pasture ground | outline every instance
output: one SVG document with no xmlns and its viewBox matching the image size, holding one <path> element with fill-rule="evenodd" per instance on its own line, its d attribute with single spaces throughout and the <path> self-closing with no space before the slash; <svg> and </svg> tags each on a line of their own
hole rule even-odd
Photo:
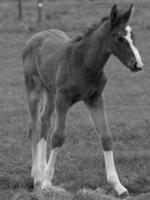
<svg viewBox="0 0 150 200">
<path fill-rule="evenodd" d="M 101 17 L 108 14 L 113 3 L 104 3 L 98 0 L 93 1 L 83 0 L 60 0 L 45 2 L 44 7 L 44 18 L 42 24 L 37 24 L 36 19 L 36 4 L 33 0 L 23 2 L 23 12 L 24 18 L 22 22 L 17 22 L 17 4 L 13 1 L 1 1 L 0 4 L 0 200 L 9 200 L 50 199 L 49 193 L 45 196 L 38 191 L 37 193 L 33 192 L 33 184 L 30 178 L 31 160 L 30 146 L 27 133 L 28 111 L 26 101 L 26 97 L 23 83 L 21 53 L 26 40 L 33 34 L 38 31 L 50 28 L 56 28 L 67 32 L 70 37 L 75 37 L 92 24 L 100 20 Z M 134 200 L 150 200 L 150 114 L 150 42 L 150 3 L 135 3 L 135 13 L 131 24 L 136 33 L 136 42 L 142 55 L 145 66 L 143 72 L 132 75 L 116 58 L 112 57 L 107 64 L 105 70 L 108 77 L 108 82 L 104 92 L 107 116 L 114 139 L 114 149 L 116 166 L 122 183 L 127 187 Z M 53 184 L 64 188 L 68 193 L 61 191 L 56 194 L 54 200 L 61 200 L 65 199 L 84 200 L 111 199 L 110 196 L 116 196 L 106 182 L 105 174 L 104 161 L 101 149 L 101 145 L 97 143 L 97 139 L 93 128 L 88 119 L 88 113 L 83 103 L 79 103 L 72 108 L 68 114 L 66 129 L 66 141 L 57 160 Z M 88 188 L 89 191 L 80 191 L 84 188 Z M 126 3 L 120 5 L 127 7 Z"/>
</svg>

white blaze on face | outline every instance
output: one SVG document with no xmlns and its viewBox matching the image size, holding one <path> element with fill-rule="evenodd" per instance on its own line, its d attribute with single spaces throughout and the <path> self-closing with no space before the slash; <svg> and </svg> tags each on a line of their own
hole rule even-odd
<svg viewBox="0 0 150 200">
<path fill-rule="evenodd" d="M 142 68 L 143 67 L 143 63 L 140 55 L 138 50 L 135 46 L 131 37 L 131 28 L 132 27 L 128 26 L 125 28 L 127 32 L 127 36 L 126 34 L 125 38 L 128 42 L 133 53 L 135 57 L 137 62 L 137 66 L 138 68 Z"/>
</svg>

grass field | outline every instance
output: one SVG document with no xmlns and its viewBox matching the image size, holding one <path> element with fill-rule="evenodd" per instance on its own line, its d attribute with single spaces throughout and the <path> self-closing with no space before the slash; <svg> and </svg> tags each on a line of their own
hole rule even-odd
<svg viewBox="0 0 150 200">
<path fill-rule="evenodd" d="M 33 188 L 33 184 L 30 178 L 31 160 L 30 146 L 27 133 L 28 111 L 26 101 L 26 97 L 23 83 L 21 53 L 26 40 L 33 34 L 38 31 L 50 28 L 56 28 L 67 32 L 70 37 L 74 37 L 83 32 L 87 27 L 100 20 L 102 16 L 107 15 L 110 11 L 113 1 L 106 1 L 110 3 L 98 0 L 93 1 L 83 0 L 54 0 L 44 4 L 43 23 L 37 24 L 36 2 L 32 1 L 26 1 L 23 5 L 23 12 L 24 18 L 22 22 L 17 22 L 17 4 L 12 1 L 1 1 L 0 6 L 0 200 L 16 200 L 43 199 L 39 190 L 36 195 L 32 192 Z M 116 58 L 112 57 L 106 65 L 105 70 L 108 77 L 108 82 L 104 94 L 108 119 L 113 135 L 115 143 L 114 144 L 115 160 L 118 172 L 121 180 L 135 200 L 146 200 L 150 199 L 150 65 L 150 20 L 150 3 L 135 3 L 135 13 L 131 24 L 136 34 L 136 42 L 142 55 L 145 66 L 143 71 L 135 75 L 131 74 Z M 54 200 L 72 199 L 76 200 L 86 200 L 109 199 L 109 196 L 114 196 L 114 193 L 106 182 L 103 156 L 96 137 L 93 127 L 89 122 L 86 108 L 82 103 L 78 103 L 72 108 L 68 114 L 66 130 L 66 142 L 57 160 L 53 183 L 62 187 L 69 192 L 67 197 L 57 196 Z M 91 192 L 85 192 L 80 190 L 87 187 Z M 126 3 L 120 5 L 126 7 Z M 48 195 L 45 199 L 51 199 Z"/>
</svg>

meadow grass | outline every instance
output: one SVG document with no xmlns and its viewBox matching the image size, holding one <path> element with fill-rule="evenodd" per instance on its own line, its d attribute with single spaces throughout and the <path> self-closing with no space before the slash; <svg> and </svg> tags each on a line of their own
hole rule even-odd
<svg viewBox="0 0 150 200">
<path fill-rule="evenodd" d="M 26 98 L 23 81 L 21 54 L 25 41 L 33 34 L 38 31 L 51 28 L 56 28 L 65 31 L 69 36 L 73 38 L 80 34 L 93 23 L 100 21 L 101 17 L 107 15 L 110 11 L 113 2 L 107 3 L 99 1 L 87 1 L 83 0 L 79 1 L 64 0 L 60 1 L 53 1 L 45 2 L 44 7 L 43 22 L 37 25 L 36 4 L 32 1 L 26 1 L 23 5 L 23 13 L 24 17 L 22 22 L 17 22 L 17 5 L 13 1 L 1 2 L 0 7 L 0 111 L 0 199 L 10 200 L 50 198 L 49 193 L 45 197 L 39 190 L 36 194 L 33 190 L 33 183 L 30 177 L 31 163 L 31 155 L 27 132 L 27 124 L 29 115 L 26 103 Z M 106 104 L 106 112 L 114 140 L 114 149 L 116 166 L 122 183 L 127 187 L 134 199 L 138 200 L 143 199 L 148 200 L 150 191 L 150 175 L 149 171 L 150 161 L 150 70 L 149 64 L 150 44 L 148 40 L 150 36 L 149 11 L 150 7 L 150 3 L 135 3 L 136 10 L 131 24 L 137 35 L 137 43 L 144 61 L 144 70 L 136 75 L 131 74 L 116 58 L 112 57 L 107 64 L 105 70 L 108 77 L 108 82 L 104 92 L 104 96 Z M 75 200 L 85 200 L 108 199 L 115 195 L 109 186 L 106 182 L 104 162 L 101 145 L 97 141 L 95 131 L 88 119 L 88 113 L 83 103 L 79 103 L 71 108 L 68 114 L 66 128 L 66 140 L 61 152 L 57 159 L 53 184 L 62 187 L 67 191 L 64 197 L 54 193 L 54 200 L 61 200 L 69 198 Z M 83 188 L 88 188 L 87 192 L 82 191 Z M 50 151 L 50 144 L 47 150 Z M 128 6 L 124 4 L 121 6 Z"/>
</svg>

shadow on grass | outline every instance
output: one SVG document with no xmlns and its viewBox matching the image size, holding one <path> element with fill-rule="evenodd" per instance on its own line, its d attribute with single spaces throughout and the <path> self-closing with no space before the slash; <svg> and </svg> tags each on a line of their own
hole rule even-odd
<svg viewBox="0 0 150 200">
<path fill-rule="evenodd" d="M 35 191 L 31 193 L 30 193 L 25 190 L 21 190 L 15 193 L 13 196 L 12 200 L 116 200 L 120 198 L 118 198 L 106 195 L 103 190 L 99 189 L 95 190 L 91 190 L 85 189 L 79 191 L 75 194 L 70 194 L 72 193 L 68 192 L 61 188 L 57 187 L 53 187 L 50 191 L 46 192 L 39 189 L 39 188 Z M 138 196 L 132 197 L 128 197 L 123 200 L 146 200 L 150 199 L 150 193 L 146 193 L 148 194 L 141 194 Z"/>
<path fill-rule="evenodd" d="M 99 191 L 85 190 L 86 189 L 78 191 L 76 194 L 72 194 L 69 192 L 64 190 L 64 189 L 57 187 L 53 187 L 50 191 L 46 192 L 39 189 L 31 193 L 28 192 L 24 190 L 20 191 L 15 193 L 12 200 L 116 200 L 116 198 L 107 196 L 100 190 Z"/>
<path fill-rule="evenodd" d="M 53 186 L 48 192 L 44 191 L 42 191 L 38 186 L 34 191 L 33 185 L 33 181 L 30 177 L 18 176 L 2 175 L 4 176 L 0 176 L 0 188 L 6 190 L 10 189 L 12 196 L 11 200 L 116 200 L 118 199 L 113 191 L 108 189 L 107 186 L 105 190 L 101 188 L 95 189 L 80 189 L 72 193 L 60 187 L 57 187 Z M 130 183 L 127 183 L 126 187 L 128 188 L 129 192 L 129 193 L 134 196 L 130 199 L 137 200 L 146 200 L 150 199 L 150 193 L 145 193 L 149 191 L 149 188 L 145 189 L 145 191 L 143 191 L 143 189 L 142 185 L 144 185 L 146 180 L 141 178 L 140 180 L 138 179 L 133 181 L 129 180 Z"/>
</svg>

